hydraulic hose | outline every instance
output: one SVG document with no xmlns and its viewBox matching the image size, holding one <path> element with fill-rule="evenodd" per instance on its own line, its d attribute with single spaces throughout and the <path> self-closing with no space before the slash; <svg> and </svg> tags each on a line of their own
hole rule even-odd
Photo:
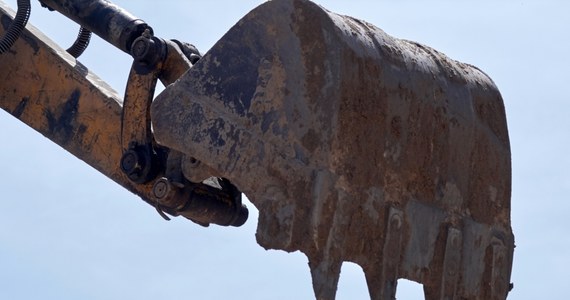
<svg viewBox="0 0 570 300">
<path fill-rule="evenodd" d="M 0 55 L 8 50 L 9 50 L 18 38 L 25 27 L 29 18 L 31 10 L 30 0 L 18 0 L 17 3 L 18 7 L 16 15 L 13 21 L 3 37 L 0 40 Z"/>
<path fill-rule="evenodd" d="M 78 34 L 77 38 L 71 47 L 66 50 L 69 54 L 76 58 L 77 58 L 85 51 L 89 44 L 92 33 L 91 31 L 83 27 L 81 27 Z"/>
</svg>

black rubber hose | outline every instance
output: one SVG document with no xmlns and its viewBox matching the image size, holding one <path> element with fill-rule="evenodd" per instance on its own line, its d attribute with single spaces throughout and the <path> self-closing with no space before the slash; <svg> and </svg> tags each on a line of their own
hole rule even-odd
<svg viewBox="0 0 570 300">
<path fill-rule="evenodd" d="M 72 46 L 66 50 L 66 51 L 74 57 L 77 58 L 85 51 L 89 44 L 92 33 L 87 29 L 83 27 L 81 27 L 78 34 L 77 38 Z"/>
<path fill-rule="evenodd" d="M 16 15 L 13 21 L 3 37 L 0 40 L 0 55 L 8 50 L 9 50 L 18 38 L 25 27 L 28 21 L 30 15 L 31 9 L 30 0 L 18 0 L 17 3 L 18 7 Z"/>
</svg>

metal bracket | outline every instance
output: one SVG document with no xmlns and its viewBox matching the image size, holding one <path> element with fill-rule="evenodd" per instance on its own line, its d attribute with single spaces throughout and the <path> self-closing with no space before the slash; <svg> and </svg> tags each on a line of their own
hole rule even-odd
<svg viewBox="0 0 570 300">
<path fill-rule="evenodd" d="M 150 109 L 158 77 L 158 71 L 154 70 L 145 74 L 140 74 L 138 70 L 140 67 L 139 63 L 135 61 L 131 69 L 129 76 L 125 94 L 122 113 L 121 134 L 121 143 L 123 150 L 123 155 L 121 159 L 121 169 L 128 177 L 132 181 L 140 184 L 145 183 L 153 179 L 156 175 L 157 166 L 155 156 L 153 149 L 153 139 L 151 130 Z"/>
<path fill-rule="evenodd" d="M 131 181 L 141 184 L 148 182 L 157 177 L 159 169 L 164 169 L 166 163 L 163 158 L 160 162 L 156 152 L 158 148 L 154 140 L 151 128 L 150 108 L 152 103 L 157 82 L 159 78 L 165 86 L 173 82 L 192 66 L 181 50 L 175 42 L 167 42 L 153 36 L 151 30 L 145 30 L 142 35 L 134 40 L 131 49 L 131 53 L 134 59 L 128 79 L 122 113 L 121 136 L 121 142 L 123 149 L 123 156 L 121 160 L 121 168 Z"/>
</svg>

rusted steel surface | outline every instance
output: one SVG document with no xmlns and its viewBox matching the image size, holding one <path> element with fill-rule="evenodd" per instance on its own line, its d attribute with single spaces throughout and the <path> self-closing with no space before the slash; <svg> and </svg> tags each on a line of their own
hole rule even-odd
<svg viewBox="0 0 570 300">
<path fill-rule="evenodd" d="M 248 14 L 219 41 L 186 75 L 159 95 L 151 108 L 155 137 L 159 143 L 196 158 L 222 176 L 228 178 L 251 199 L 260 212 L 257 236 L 258 243 L 267 249 L 300 250 L 308 256 L 316 299 L 334 299 L 342 261 L 352 261 L 363 267 L 372 299 L 394 299 L 397 278 L 410 279 L 424 284 L 426 299 L 505 299 L 508 293 L 514 243 L 510 222 L 511 173 L 509 140 L 502 97 L 491 79 L 475 67 L 455 61 L 428 47 L 412 42 L 393 38 L 369 23 L 329 12 L 306 0 L 273 0 L 265 3 Z M 186 176 L 192 177 L 192 169 L 185 168 Z"/>
</svg>

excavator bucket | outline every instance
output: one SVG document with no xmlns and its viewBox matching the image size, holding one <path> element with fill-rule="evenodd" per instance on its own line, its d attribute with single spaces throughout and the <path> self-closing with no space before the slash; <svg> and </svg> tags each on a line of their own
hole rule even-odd
<svg viewBox="0 0 570 300">
<path fill-rule="evenodd" d="M 259 211 L 257 241 L 264 248 L 304 252 L 308 257 L 316 299 L 334 299 L 342 262 L 354 262 L 363 268 L 372 299 L 394 299 L 398 278 L 405 278 L 423 284 L 426 299 L 505 299 L 509 291 L 514 242 L 510 221 L 511 172 L 509 139 L 503 102 L 500 93 L 490 78 L 476 67 L 452 60 L 440 52 L 418 43 L 394 38 L 367 22 L 335 14 L 307 0 L 273 0 L 260 5 L 241 20 L 179 80 L 165 89 L 152 103 L 151 116 L 156 142 L 185 154 L 183 172 L 191 180 L 209 173 L 227 178 L 246 194 Z"/>
</svg>

